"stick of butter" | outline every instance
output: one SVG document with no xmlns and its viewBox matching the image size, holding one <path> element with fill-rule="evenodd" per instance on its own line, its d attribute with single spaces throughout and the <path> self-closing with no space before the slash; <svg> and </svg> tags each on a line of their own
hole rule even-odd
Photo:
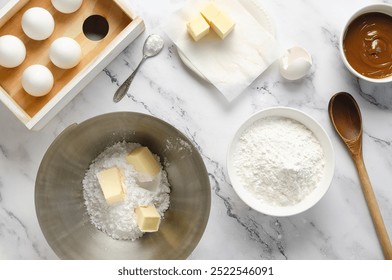
<svg viewBox="0 0 392 280">
<path fill-rule="evenodd" d="M 154 205 L 149 205 L 147 206 L 140 206 L 135 209 L 136 218 L 139 229 L 143 232 L 154 232 L 158 231 L 161 219 L 161 218 Z"/>
<path fill-rule="evenodd" d="M 116 167 L 106 169 L 97 173 L 98 180 L 102 190 L 105 198 L 108 204 L 113 204 L 121 201 L 125 199 L 125 194 L 124 177 L 121 170 Z"/>
<path fill-rule="evenodd" d="M 157 175 L 160 171 L 161 168 L 159 163 L 156 160 L 153 155 L 147 147 L 139 147 L 130 152 L 126 159 L 129 164 L 133 165 L 133 166 L 136 170 L 136 171 L 147 174 L 152 177 Z"/>
<path fill-rule="evenodd" d="M 210 25 L 212 21 L 220 12 L 220 11 L 216 6 L 215 4 L 211 3 L 206 6 L 200 11 L 201 14 Z"/>
<path fill-rule="evenodd" d="M 235 24 L 233 20 L 223 13 L 221 12 L 212 19 L 211 23 L 211 27 L 218 35 L 221 39 L 224 39 L 234 28 Z"/>
<path fill-rule="evenodd" d="M 220 38 L 223 39 L 234 29 L 235 24 L 233 20 L 212 3 L 210 3 L 204 8 L 200 11 L 201 14 L 209 24 L 213 30 L 217 33 Z"/>
<path fill-rule="evenodd" d="M 202 16 L 203 15 L 198 14 L 198 16 L 197 16 L 187 23 L 187 28 L 188 32 L 192 37 L 195 41 L 197 41 L 204 37 L 204 36 L 208 34 L 210 27 L 210 26 Z"/>
</svg>

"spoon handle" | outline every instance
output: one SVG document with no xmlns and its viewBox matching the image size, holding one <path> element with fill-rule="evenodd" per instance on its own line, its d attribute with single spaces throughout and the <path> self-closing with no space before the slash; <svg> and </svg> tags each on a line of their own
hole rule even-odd
<svg viewBox="0 0 392 280">
<path fill-rule="evenodd" d="M 358 172 L 362 188 L 363 193 L 368 206 L 369 211 L 373 221 L 377 235 L 383 251 L 385 259 L 390 260 L 392 259 L 392 248 L 391 243 L 380 211 L 369 177 L 362 157 L 363 156 L 359 155 L 354 157 L 355 164 Z"/>
<path fill-rule="evenodd" d="M 138 65 L 132 73 L 121 85 L 116 91 L 113 97 L 113 102 L 117 103 L 117 102 L 121 101 L 128 91 L 131 83 L 136 75 L 137 72 L 140 67 L 145 60 L 146 60 L 147 56 L 143 56 L 143 58 L 142 59 Z"/>
</svg>

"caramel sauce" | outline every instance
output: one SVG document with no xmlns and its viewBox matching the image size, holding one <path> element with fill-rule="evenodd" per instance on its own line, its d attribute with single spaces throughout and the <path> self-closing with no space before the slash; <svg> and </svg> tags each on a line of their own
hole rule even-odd
<svg viewBox="0 0 392 280">
<path fill-rule="evenodd" d="M 376 12 L 372 12 L 361 15 L 357 18 L 348 26 L 346 34 L 343 41 L 343 47 L 345 55 L 349 63 L 356 71 L 365 76 L 371 78 L 379 79 L 392 76 L 392 17 L 382 13 Z"/>
</svg>

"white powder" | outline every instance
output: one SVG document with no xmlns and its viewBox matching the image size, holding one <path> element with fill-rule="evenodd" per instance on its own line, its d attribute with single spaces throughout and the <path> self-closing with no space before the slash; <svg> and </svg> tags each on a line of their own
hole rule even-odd
<svg viewBox="0 0 392 280">
<path fill-rule="evenodd" d="M 234 169 L 243 186 L 259 199 L 273 205 L 286 206 L 296 204 L 304 199 L 308 194 L 312 192 L 320 181 L 322 177 L 325 163 L 324 153 L 318 140 L 311 131 L 302 124 L 292 119 L 280 117 L 267 117 L 255 122 L 243 132 L 235 149 L 233 157 L 233 163 Z"/>
<path fill-rule="evenodd" d="M 192 148 L 190 144 L 182 139 L 178 137 L 174 138 L 170 138 L 166 139 L 166 144 L 165 149 L 166 151 L 171 150 L 176 150 L 179 152 L 183 152 L 192 153 Z"/>
<path fill-rule="evenodd" d="M 83 183 L 83 193 L 87 210 L 91 221 L 96 227 L 115 239 L 127 239 L 134 240 L 144 235 L 139 229 L 136 223 L 136 216 L 134 212 L 135 208 L 141 205 L 145 205 L 154 204 L 162 218 L 169 205 L 169 199 L 170 187 L 167 178 L 166 172 L 162 169 L 160 179 L 156 192 L 152 192 L 142 188 L 138 184 L 136 180 L 138 173 L 126 160 L 128 153 L 141 145 L 136 143 L 119 142 L 112 146 L 105 149 L 92 163 L 86 173 Z M 116 167 L 121 168 L 124 172 L 126 192 L 126 197 L 124 201 L 112 205 L 108 205 L 105 199 L 98 181 L 96 174 L 103 170 L 112 167 Z M 159 163 L 159 157 L 154 155 L 158 161 Z"/>
<path fill-rule="evenodd" d="M 166 138 L 164 151 L 170 151 L 175 150 L 177 159 L 183 159 L 187 157 L 192 154 L 192 146 L 187 142 L 181 138 L 179 137 L 173 138 L 175 137 Z M 165 157 L 164 159 L 164 164 L 167 168 L 168 167 L 170 166 L 170 162 Z"/>
</svg>

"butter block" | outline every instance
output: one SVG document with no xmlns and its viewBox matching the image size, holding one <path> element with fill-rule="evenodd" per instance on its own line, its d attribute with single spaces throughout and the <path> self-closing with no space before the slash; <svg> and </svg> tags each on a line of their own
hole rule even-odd
<svg viewBox="0 0 392 280">
<path fill-rule="evenodd" d="M 139 147 L 130 152 L 126 159 L 129 164 L 133 165 L 137 172 L 144 173 L 152 177 L 156 176 L 160 171 L 160 165 L 156 160 L 153 155 L 147 147 Z"/>
<path fill-rule="evenodd" d="M 107 203 L 109 204 L 113 204 L 124 200 L 125 196 L 124 176 L 123 175 L 122 170 L 116 167 L 106 169 L 97 173 L 98 180 L 102 190 Z"/>
<path fill-rule="evenodd" d="M 220 12 L 219 8 L 213 3 L 210 3 L 201 10 L 200 13 L 209 24 L 211 24 L 212 21 Z"/>
<path fill-rule="evenodd" d="M 147 206 L 140 206 L 135 209 L 136 218 L 139 229 L 143 232 L 154 232 L 158 231 L 161 219 L 161 218 L 154 205 L 149 205 Z"/>
<path fill-rule="evenodd" d="M 188 32 L 194 40 L 194 41 L 198 41 L 206 35 L 208 34 L 210 27 L 209 25 L 203 17 L 200 14 L 187 23 L 187 30 Z"/>
<path fill-rule="evenodd" d="M 233 20 L 228 16 L 222 12 L 221 12 L 215 16 L 211 21 L 211 27 L 218 35 L 221 39 L 224 39 L 234 28 L 235 24 Z"/>
</svg>

